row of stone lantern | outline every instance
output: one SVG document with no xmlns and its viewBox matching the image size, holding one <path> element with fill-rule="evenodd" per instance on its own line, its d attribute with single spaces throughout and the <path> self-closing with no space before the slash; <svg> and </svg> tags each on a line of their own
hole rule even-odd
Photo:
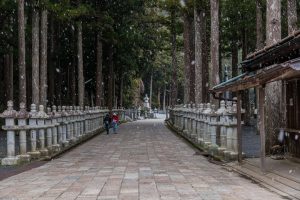
<svg viewBox="0 0 300 200">
<path fill-rule="evenodd" d="M 228 101 L 225 104 L 225 101 L 220 101 L 220 108 L 216 110 L 214 105 L 212 105 L 209 103 L 196 105 L 192 104 L 175 106 L 175 108 L 169 110 L 169 118 L 172 126 L 181 134 L 192 142 L 198 145 L 202 148 L 215 156 L 221 157 L 228 160 L 236 159 L 238 154 L 237 133 L 237 107 L 236 102 Z"/>
<path fill-rule="evenodd" d="M 34 159 L 49 157 L 58 153 L 93 135 L 103 128 L 103 117 L 109 111 L 106 109 L 100 109 L 100 107 L 85 107 L 85 108 L 77 106 L 52 106 L 52 108 L 47 108 L 46 113 L 43 105 L 39 105 L 38 110 L 35 104 L 31 104 L 30 112 L 27 112 L 24 102 L 20 104 L 20 109 L 18 112 L 13 109 L 13 102 L 9 101 L 7 105 L 9 107 L 0 116 L 5 119 L 5 124 L 2 128 L 6 131 L 7 137 L 7 156 L 1 160 L 1 165 L 14 165 L 23 162 L 27 162 Z M 117 112 L 122 120 L 125 116 L 123 110 L 117 109 L 112 112 Z M 16 142 L 16 136 L 19 136 L 19 143 Z M 17 148 L 16 144 L 20 144 Z"/>
</svg>

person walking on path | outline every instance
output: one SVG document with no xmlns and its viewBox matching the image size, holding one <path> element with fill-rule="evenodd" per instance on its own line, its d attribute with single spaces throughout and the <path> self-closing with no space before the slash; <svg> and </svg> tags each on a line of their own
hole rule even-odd
<svg viewBox="0 0 300 200">
<path fill-rule="evenodd" d="M 115 113 L 113 113 L 112 120 L 112 126 L 114 134 L 118 133 L 116 132 L 118 127 L 119 119 L 118 115 Z"/>
<path fill-rule="evenodd" d="M 111 118 L 110 118 L 109 114 L 106 114 L 106 115 L 103 120 L 103 124 L 105 125 L 105 129 L 107 133 L 108 134 L 109 134 L 109 130 L 111 122 Z"/>
</svg>

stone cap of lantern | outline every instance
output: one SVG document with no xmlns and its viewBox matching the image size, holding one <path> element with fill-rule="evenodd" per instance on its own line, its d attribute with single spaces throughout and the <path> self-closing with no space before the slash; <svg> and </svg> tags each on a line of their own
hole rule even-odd
<svg viewBox="0 0 300 200">
<path fill-rule="evenodd" d="M 199 104 L 199 109 L 198 110 L 200 114 L 204 109 L 204 104 L 202 103 Z"/>
<path fill-rule="evenodd" d="M 225 102 L 223 99 L 220 103 L 220 107 L 216 112 L 216 114 L 222 115 L 226 113 L 227 112 L 226 109 Z"/>
<path fill-rule="evenodd" d="M 57 108 L 54 104 L 52 107 L 52 109 L 53 117 L 56 118 L 60 117 L 61 115 L 58 111 L 57 113 Z"/>
<path fill-rule="evenodd" d="M 235 102 L 233 102 L 232 109 L 228 112 L 231 114 L 236 114 L 237 112 L 237 103 Z"/>
<path fill-rule="evenodd" d="M 38 114 L 37 107 L 35 104 L 31 104 L 30 108 L 29 117 L 33 119 L 34 119 L 38 118 Z"/>
<path fill-rule="evenodd" d="M 45 118 L 43 119 L 50 117 L 45 113 L 44 109 L 44 106 L 43 105 L 39 105 L 39 110 L 37 114 L 37 117 L 40 118 Z"/>
<path fill-rule="evenodd" d="M 227 116 L 228 114 L 231 115 L 232 107 L 232 101 L 227 101 L 226 106 L 226 112 Z"/>
<path fill-rule="evenodd" d="M 69 116 L 69 115 L 66 110 L 66 106 L 62 106 L 61 116 L 65 117 L 68 116 Z"/>
<path fill-rule="evenodd" d="M 20 106 L 20 110 L 21 111 L 17 112 L 17 118 L 20 119 L 25 119 L 29 117 L 29 113 L 26 111 L 26 107 L 25 103 L 22 103 L 21 101 Z"/>
<path fill-rule="evenodd" d="M 8 101 L 7 104 L 7 110 L 6 110 L 0 115 L 2 119 L 3 118 L 15 118 L 17 114 L 17 110 L 16 112 L 13 108 L 13 101 Z"/>
<path fill-rule="evenodd" d="M 211 112 L 207 114 L 210 115 L 212 117 L 216 117 L 220 115 L 216 113 L 216 106 L 217 105 L 213 104 L 211 106 Z"/>
<path fill-rule="evenodd" d="M 206 108 L 203 112 L 203 114 L 210 114 L 212 112 L 211 105 L 212 104 L 208 103 L 206 104 Z"/>
</svg>

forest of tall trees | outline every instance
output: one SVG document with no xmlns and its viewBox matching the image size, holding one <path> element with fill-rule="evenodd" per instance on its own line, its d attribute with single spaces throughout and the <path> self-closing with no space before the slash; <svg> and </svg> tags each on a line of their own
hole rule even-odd
<svg viewBox="0 0 300 200">
<path fill-rule="evenodd" d="M 295 0 L 157 0 L 103 0 L 99 1 L 95 0 L 0 0 L 0 110 L 4 110 L 7 100 L 13 100 L 16 106 L 21 102 L 28 104 L 57 105 L 67 104 L 74 105 L 121 106 L 130 107 L 135 105 L 136 99 L 142 99 L 143 92 L 150 95 L 152 106 L 163 108 L 167 105 L 182 103 L 196 103 L 212 101 L 218 104 L 208 93 L 208 89 L 225 80 L 225 65 L 228 70 L 229 78 L 238 75 L 241 71 L 238 64 L 249 53 L 270 45 L 298 29 L 300 2 Z M 281 86 L 277 84 L 266 90 L 267 98 L 276 104 L 276 98 L 268 97 L 268 90 L 271 94 Z M 249 92 L 244 92 L 244 107 L 249 106 Z"/>
</svg>

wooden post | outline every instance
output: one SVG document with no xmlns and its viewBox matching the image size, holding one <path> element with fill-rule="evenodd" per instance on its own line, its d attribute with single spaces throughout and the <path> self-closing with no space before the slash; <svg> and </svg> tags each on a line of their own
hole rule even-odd
<svg viewBox="0 0 300 200">
<path fill-rule="evenodd" d="M 263 87 L 259 87 L 259 124 L 261 145 L 260 154 L 261 164 L 260 162 L 261 171 L 264 172 L 265 172 L 265 124 L 264 120 L 265 116 L 264 110 L 265 98 L 265 90 L 264 85 Z"/>
<path fill-rule="evenodd" d="M 242 138 L 241 121 L 241 91 L 238 91 L 237 94 L 237 133 L 238 149 L 238 162 L 242 163 Z"/>
</svg>

